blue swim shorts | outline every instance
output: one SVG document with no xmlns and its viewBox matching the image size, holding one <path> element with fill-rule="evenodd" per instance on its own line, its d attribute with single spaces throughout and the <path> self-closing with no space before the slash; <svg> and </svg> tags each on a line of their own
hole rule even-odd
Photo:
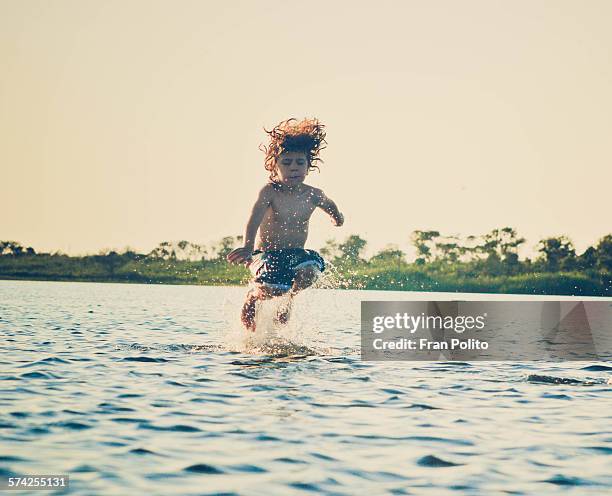
<svg viewBox="0 0 612 496">
<path fill-rule="evenodd" d="M 285 249 L 273 250 L 264 252 L 260 250 L 253 252 L 249 268 L 254 277 L 254 282 L 276 289 L 284 291 L 288 291 L 291 287 L 295 278 L 296 270 L 308 266 L 314 266 L 322 273 L 325 269 L 325 263 L 323 259 L 316 251 L 307 249 L 297 248 L 287 248 Z"/>
</svg>

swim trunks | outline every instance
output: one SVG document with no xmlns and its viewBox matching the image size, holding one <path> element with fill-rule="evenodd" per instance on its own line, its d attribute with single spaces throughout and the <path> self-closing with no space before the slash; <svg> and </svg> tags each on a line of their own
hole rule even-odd
<svg viewBox="0 0 612 496">
<path fill-rule="evenodd" d="M 286 248 L 277 250 L 265 251 L 257 250 L 253 253 L 249 268 L 254 277 L 254 282 L 270 287 L 284 291 L 288 291 L 292 286 L 296 275 L 296 270 L 308 266 L 314 266 L 322 273 L 325 269 L 325 263 L 323 259 L 316 251 L 307 249 L 297 248 Z"/>
</svg>

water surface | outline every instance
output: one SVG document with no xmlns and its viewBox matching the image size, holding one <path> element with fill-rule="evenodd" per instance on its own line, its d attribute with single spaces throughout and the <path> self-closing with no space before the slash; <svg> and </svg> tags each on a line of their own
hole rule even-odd
<svg viewBox="0 0 612 496">
<path fill-rule="evenodd" d="M 459 295 L 313 290 L 297 298 L 292 322 L 284 332 L 290 344 L 259 341 L 248 349 L 236 317 L 245 289 L 241 288 L 9 281 L 0 281 L 0 475 L 65 473 L 71 476 L 70 494 L 314 494 L 559 494 L 609 494 L 612 490 L 612 402 L 608 380 L 612 375 L 611 363 L 496 363 L 362 362 L 359 353 L 359 311 L 361 299 L 456 299 Z"/>
</svg>

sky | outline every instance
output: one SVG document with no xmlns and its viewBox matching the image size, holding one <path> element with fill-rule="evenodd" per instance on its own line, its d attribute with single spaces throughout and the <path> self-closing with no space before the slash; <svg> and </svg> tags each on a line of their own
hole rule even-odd
<svg viewBox="0 0 612 496">
<path fill-rule="evenodd" d="M 610 232 L 612 88 L 612 3 L 607 1 L 520 0 L 514 1 L 244 1 L 0 0 L 0 193 L 4 206 L 0 215 L 0 240 L 15 240 L 38 250 L 81 254 L 128 247 L 147 252 L 163 240 L 186 240 L 209 244 L 226 235 L 242 234 L 253 202 L 267 178 L 259 145 L 267 140 L 264 130 L 287 118 L 318 117 L 327 127 L 327 142 L 320 173 L 312 173 L 306 182 L 323 189 L 338 205 L 347 220 L 342 228 L 333 227 L 323 211 L 314 212 L 307 247 L 318 249 L 330 238 L 341 240 L 356 232 L 368 240 L 370 254 L 392 243 L 410 253 L 409 240 L 412 230 L 436 230 L 449 235 L 479 235 L 508 225 L 528 240 L 522 254 L 531 254 L 540 238 L 567 234 L 580 252 Z"/>
</svg>

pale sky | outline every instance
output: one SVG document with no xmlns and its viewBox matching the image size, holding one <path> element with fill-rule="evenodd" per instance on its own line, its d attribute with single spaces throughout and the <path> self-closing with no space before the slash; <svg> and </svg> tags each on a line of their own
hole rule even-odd
<svg viewBox="0 0 612 496">
<path fill-rule="evenodd" d="M 258 145 L 267 138 L 262 129 L 289 117 L 317 117 L 327 125 L 328 148 L 321 153 L 325 163 L 307 180 L 336 201 L 347 220 L 343 228 L 334 228 L 322 212 L 314 213 L 308 247 L 319 249 L 327 238 L 359 233 L 377 250 L 392 242 L 409 252 L 409 234 L 416 229 L 435 229 L 447 234 L 482 234 L 496 227 L 512 226 L 528 241 L 528 251 L 543 237 L 566 234 L 580 251 L 611 231 L 610 214 L 612 103 L 612 1 L 577 1 L 270 1 L 0 0 L 0 196 L 4 205 L 0 217 L 0 239 L 17 240 L 38 250 L 76 254 L 129 246 L 146 252 L 165 239 L 206 243 L 243 232 L 251 205 L 267 177 Z"/>
</svg>

